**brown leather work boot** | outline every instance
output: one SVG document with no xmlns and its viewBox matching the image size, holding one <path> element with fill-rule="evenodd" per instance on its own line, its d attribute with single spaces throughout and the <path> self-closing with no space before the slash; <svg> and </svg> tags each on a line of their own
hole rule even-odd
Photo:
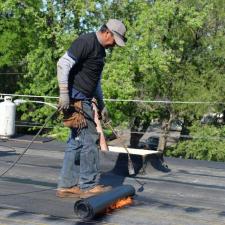
<svg viewBox="0 0 225 225">
<path fill-rule="evenodd" d="M 113 187 L 109 186 L 98 185 L 89 190 L 85 191 L 81 191 L 80 198 L 85 198 L 100 194 L 111 190 L 112 188 Z"/>
<path fill-rule="evenodd" d="M 74 187 L 68 188 L 59 188 L 56 192 L 56 196 L 59 197 L 63 198 L 64 197 L 79 197 L 79 196 L 81 193 L 81 191 L 79 187 L 75 186 Z"/>
</svg>

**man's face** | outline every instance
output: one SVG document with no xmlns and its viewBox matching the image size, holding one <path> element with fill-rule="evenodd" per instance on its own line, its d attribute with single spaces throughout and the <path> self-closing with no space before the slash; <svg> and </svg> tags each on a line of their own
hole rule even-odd
<svg viewBox="0 0 225 225">
<path fill-rule="evenodd" d="M 104 46 L 107 50 L 107 48 L 111 48 L 115 46 L 116 44 L 114 37 L 114 34 L 110 31 L 106 31 L 104 34 L 104 39 L 105 41 L 104 42 L 105 46 Z"/>
</svg>

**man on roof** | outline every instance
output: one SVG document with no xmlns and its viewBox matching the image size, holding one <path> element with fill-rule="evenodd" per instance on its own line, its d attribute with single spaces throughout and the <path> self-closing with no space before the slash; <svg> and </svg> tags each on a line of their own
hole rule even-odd
<svg viewBox="0 0 225 225">
<path fill-rule="evenodd" d="M 117 45 L 122 47 L 125 46 L 126 39 L 125 37 L 126 29 L 124 25 L 120 20 L 114 19 L 109 19 L 107 23 L 102 26 L 99 31 L 81 35 L 73 42 L 68 50 L 59 60 L 57 64 L 57 76 L 60 94 L 59 99 L 59 109 L 63 111 L 65 116 L 64 124 L 69 127 L 71 131 L 68 139 L 61 171 L 56 195 L 59 197 L 66 197 L 89 196 L 101 193 L 110 189 L 110 186 L 104 186 L 99 184 L 99 150 L 98 146 L 99 138 L 94 121 L 92 102 L 93 97 L 97 100 L 98 109 L 102 118 L 106 118 L 107 112 L 104 104 L 101 83 L 101 76 L 104 65 L 104 59 L 106 55 L 105 49 L 112 48 Z"/>
</svg>

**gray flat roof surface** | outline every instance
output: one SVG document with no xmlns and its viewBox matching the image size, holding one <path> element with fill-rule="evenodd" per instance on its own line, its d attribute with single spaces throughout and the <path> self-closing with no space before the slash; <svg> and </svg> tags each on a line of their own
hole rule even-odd
<svg viewBox="0 0 225 225">
<path fill-rule="evenodd" d="M 74 215 L 73 208 L 74 204 L 77 199 L 71 198 L 59 198 L 55 196 L 56 188 L 63 157 L 65 144 L 53 141 L 48 142 L 38 143 L 33 144 L 29 150 L 13 169 L 0 178 L 0 225 L 8 224 L 49 225 L 57 224 L 64 225 L 97 224 L 119 224 L 124 225 L 128 224 L 151 225 L 167 225 L 171 224 L 178 225 L 220 225 L 225 224 L 225 163 L 166 158 L 166 162 L 170 168 L 170 172 L 163 172 L 155 170 L 145 175 L 139 175 L 136 177 L 140 182 L 144 183 L 143 190 L 139 192 L 140 185 L 136 182 L 134 178 L 121 176 L 105 170 L 101 177 L 102 183 L 112 185 L 113 187 L 125 184 L 130 184 L 134 186 L 136 190 L 133 205 L 122 208 L 96 218 L 91 221 L 83 222 Z M 27 143 L 20 141 L 11 140 L 6 142 L 0 141 L 0 174 L 11 165 L 11 164 L 25 148 Z"/>
</svg>

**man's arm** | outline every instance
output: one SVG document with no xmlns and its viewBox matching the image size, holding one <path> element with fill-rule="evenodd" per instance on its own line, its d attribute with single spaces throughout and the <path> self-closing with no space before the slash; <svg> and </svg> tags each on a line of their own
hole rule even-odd
<svg viewBox="0 0 225 225">
<path fill-rule="evenodd" d="M 75 64 L 76 62 L 72 55 L 70 53 L 66 52 L 58 61 L 57 66 L 57 76 L 59 87 L 60 92 L 59 103 L 59 108 L 60 110 L 69 108 L 69 96 L 68 83 L 69 73 L 71 69 Z"/>
<path fill-rule="evenodd" d="M 95 99 L 96 97 L 98 108 L 98 110 L 102 111 L 105 106 L 103 98 L 103 94 L 101 84 L 101 79 L 99 79 L 94 95 Z"/>
<path fill-rule="evenodd" d="M 96 98 L 98 106 L 99 114 L 100 119 L 101 119 L 105 122 L 107 122 L 109 119 L 107 108 L 105 106 L 103 98 L 103 94 L 101 84 L 101 79 L 100 79 L 97 85 L 94 97 Z"/>
</svg>

